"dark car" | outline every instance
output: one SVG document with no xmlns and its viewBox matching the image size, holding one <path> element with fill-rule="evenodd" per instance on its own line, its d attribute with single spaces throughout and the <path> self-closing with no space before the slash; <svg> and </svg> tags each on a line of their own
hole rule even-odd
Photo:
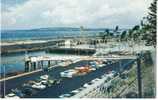
<svg viewBox="0 0 158 100">
<path fill-rule="evenodd" d="M 22 93 L 24 93 L 26 95 L 30 96 L 34 94 L 35 92 L 36 91 L 31 88 L 25 87 L 27 88 L 23 88 Z"/>
<path fill-rule="evenodd" d="M 16 95 L 20 97 L 24 97 L 24 93 L 22 93 L 22 91 L 16 88 L 17 89 L 12 89 L 11 91 L 16 94 Z"/>
</svg>

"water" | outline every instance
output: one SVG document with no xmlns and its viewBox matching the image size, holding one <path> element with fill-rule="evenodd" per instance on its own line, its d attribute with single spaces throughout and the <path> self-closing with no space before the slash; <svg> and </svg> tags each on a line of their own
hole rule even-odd
<svg viewBox="0 0 158 100">
<path fill-rule="evenodd" d="M 23 30 L 2 30 L 1 35 L 1 40 L 4 41 L 9 41 L 11 42 L 17 40 L 25 40 L 40 39 L 54 38 L 66 36 L 79 36 L 80 34 L 81 33 L 79 28 L 41 28 L 41 29 Z M 11 72 L 20 71 L 24 71 L 24 60 L 25 54 L 21 53 L 17 54 L 15 54 L 4 56 L 1 57 L 1 62 L 0 73 L 3 73 L 5 71 L 6 73 Z M 84 35 L 87 36 L 94 36 L 100 32 L 104 32 L 105 29 L 88 29 L 84 31 Z M 28 54 L 29 56 L 47 55 L 44 51 L 39 51 L 41 52 L 32 52 Z"/>
<path fill-rule="evenodd" d="M 40 39 L 54 38 L 66 36 L 77 36 L 82 35 L 79 33 L 81 33 L 79 28 L 42 28 L 44 29 L 40 29 L 24 30 L 3 30 L 1 33 L 1 40 L 4 41 L 9 41 L 11 42 L 17 40 L 25 40 L 38 39 L 42 40 Z M 18 71 L 24 71 L 24 60 L 25 54 L 21 53 L 17 54 L 14 54 L 0 57 L 2 58 L 1 59 L 0 73 L 3 73 L 5 71 L 6 73 Z M 84 29 L 83 35 L 88 36 L 95 36 L 99 34 L 100 32 L 104 32 L 106 30 L 104 29 L 86 29 L 85 31 Z M 44 51 L 40 51 L 38 52 L 32 52 L 28 54 L 29 56 L 42 55 L 48 55 L 50 54 L 46 54 Z"/>
<path fill-rule="evenodd" d="M 1 66 L 0 70 L 1 69 L 0 73 L 5 73 L 3 72 L 8 73 L 22 71 L 26 70 L 25 69 L 25 54 L 23 53 L 19 53 L 17 54 L 13 54 L 5 56 L 2 56 L 1 59 Z M 58 54 L 51 54 L 47 53 L 44 51 L 38 51 L 34 52 L 30 52 L 26 55 L 31 56 L 51 56 L 60 55 Z M 61 56 L 64 54 L 60 54 Z"/>
<path fill-rule="evenodd" d="M 6 30 L 8 31 L 4 30 L 6 31 L 3 30 L 1 33 L 1 39 L 2 41 L 15 40 L 23 40 L 38 39 L 56 38 L 66 36 L 79 36 L 81 32 L 80 31 L 79 29 L 56 29 L 50 30 L 52 29 L 48 29 L 46 30 Z M 91 29 L 84 31 L 83 35 L 88 36 L 95 36 L 100 32 L 104 32 L 105 29 Z"/>
</svg>

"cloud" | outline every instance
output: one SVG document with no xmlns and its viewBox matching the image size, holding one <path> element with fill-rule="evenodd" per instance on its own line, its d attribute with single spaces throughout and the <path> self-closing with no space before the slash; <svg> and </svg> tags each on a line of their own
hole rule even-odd
<svg viewBox="0 0 158 100">
<path fill-rule="evenodd" d="M 67 26 L 72 27 L 78 27 L 82 25 L 86 27 L 114 27 L 115 25 L 119 25 L 123 27 L 130 27 L 135 24 L 138 24 L 141 18 L 146 15 L 148 10 L 147 9 L 152 0 L 30 0 L 22 4 L 17 5 L 13 7 L 8 7 L 6 8 L 10 10 L 2 11 L 2 29 L 20 29 L 29 28 L 50 27 Z"/>
</svg>

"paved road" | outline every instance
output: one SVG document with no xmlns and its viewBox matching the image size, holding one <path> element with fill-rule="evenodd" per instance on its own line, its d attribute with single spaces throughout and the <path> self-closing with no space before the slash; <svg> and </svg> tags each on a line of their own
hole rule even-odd
<svg viewBox="0 0 158 100">
<path fill-rule="evenodd" d="M 74 77 L 70 79 L 66 78 L 61 81 L 61 83 L 57 85 L 52 85 L 54 86 L 45 89 L 41 91 L 38 91 L 38 93 L 32 96 L 26 98 L 56 98 L 60 95 L 66 93 L 67 93 L 75 89 L 79 88 L 84 84 L 92 80 L 93 79 L 98 77 L 102 75 L 110 70 L 118 70 L 119 62 L 116 62 L 116 63 L 109 65 L 108 65 L 97 70 L 89 73 L 83 76 L 80 76 Z M 18 78 L 13 79 L 6 81 L 5 89 L 7 94 L 11 91 L 9 90 L 16 88 L 20 86 L 24 83 L 30 81 L 28 80 L 33 80 L 37 78 L 41 75 L 48 74 L 52 77 L 57 78 L 57 79 L 60 78 L 60 72 L 65 70 L 68 69 L 73 68 L 77 66 L 86 64 L 88 62 L 84 61 L 82 61 L 75 64 L 73 64 L 67 67 L 58 67 L 54 68 L 49 72 L 39 72 L 26 76 Z M 132 61 L 130 60 L 121 60 L 122 66 L 128 66 L 127 63 Z M 3 83 L 0 84 L 3 85 Z M 2 94 L 4 93 L 2 92 L 1 92 Z M 130 67 L 125 67 L 128 68 Z M 3 89 L 2 87 L 1 89 Z"/>
</svg>

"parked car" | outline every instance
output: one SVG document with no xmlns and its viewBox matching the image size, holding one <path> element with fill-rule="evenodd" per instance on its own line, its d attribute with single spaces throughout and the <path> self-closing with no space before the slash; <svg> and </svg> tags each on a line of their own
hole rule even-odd
<svg viewBox="0 0 158 100">
<path fill-rule="evenodd" d="M 60 73 L 60 76 L 63 77 L 72 78 L 72 76 L 76 74 L 76 71 L 72 69 L 68 70 L 65 71 Z"/>
<path fill-rule="evenodd" d="M 42 78 L 40 79 L 46 80 L 50 77 L 47 75 L 43 75 L 39 77 Z"/>
<path fill-rule="evenodd" d="M 71 91 L 71 93 L 77 93 L 81 91 L 78 89 Z"/>
<path fill-rule="evenodd" d="M 14 93 L 12 92 L 8 94 L 4 97 L 7 98 L 16 98 L 14 99 L 18 98 L 17 99 L 21 98 Z"/>
<path fill-rule="evenodd" d="M 30 96 L 34 94 L 35 92 L 36 91 L 31 88 L 27 87 L 25 88 L 23 88 L 22 91 L 24 94 Z"/>
<path fill-rule="evenodd" d="M 86 83 L 82 86 L 85 88 L 86 88 L 90 85 Z"/>
<path fill-rule="evenodd" d="M 40 83 L 34 83 L 36 84 L 32 85 L 32 88 L 38 89 L 42 90 L 46 88 L 46 86 Z"/>
<path fill-rule="evenodd" d="M 61 98 L 70 97 L 72 95 L 70 94 L 63 94 L 58 97 Z"/>
<path fill-rule="evenodd" d="M 20 90 L 16 88 L 17 89 L 13 89 L 11 90 L 15 95 L 16 93 L 16 96 L 20 97 L 24 97 L 24 95 L 21 90 Z"/>
</svg>

